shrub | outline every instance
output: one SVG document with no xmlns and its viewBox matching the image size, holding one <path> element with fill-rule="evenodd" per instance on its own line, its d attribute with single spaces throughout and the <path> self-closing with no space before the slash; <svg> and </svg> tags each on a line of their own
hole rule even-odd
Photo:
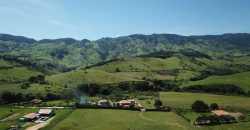
<svg viewBox="0 0 250 130">
<path fill-rule="evenodd" d="M 117 72 L 121 72 L 119 68 L 116 68 L 115 71 Z"/>
<path fill-rule="evenodd" d="M 154 104 L 155 108 L 158 108 L 163 105 L 162 101 L 158 99 L 157 100 L 156 99 Z"/>
<path fill-rule="evenodd" d="M 204 101 L 198 100 L 194 102 L 191 107 L 193 111 L 198 112 L 207 112 L 209 109 L 208 105 L 203 102 Z"/>
<path fill-rule="evenodd" d="M 212 110 L 216 110 L 220 108 L 219 107 L 218 104 L 214 103 L 213 102 L 210 106 L 211 111 Z"/>
</svg>

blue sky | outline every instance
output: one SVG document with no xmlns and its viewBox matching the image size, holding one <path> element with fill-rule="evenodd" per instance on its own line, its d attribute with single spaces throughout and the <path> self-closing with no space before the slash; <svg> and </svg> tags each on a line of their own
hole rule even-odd
<svg viewBox="0 0 250 130">
<path fill-rule="evenodd" d="M 37 39 L 37 40 L 45 38 L 57 38 L 70 37 L 78 39 L 88 39 L 93 40 L 105 37 L 114 37 L 135 34 L 171 33 L 183 35 L 194 35 L 213 34 L 232 33 L 245 32 L 250 33 L 250 0 L 0 0 L 0 33 L 6 33 L 16 35 L 20 35 Z"/>
</svg>

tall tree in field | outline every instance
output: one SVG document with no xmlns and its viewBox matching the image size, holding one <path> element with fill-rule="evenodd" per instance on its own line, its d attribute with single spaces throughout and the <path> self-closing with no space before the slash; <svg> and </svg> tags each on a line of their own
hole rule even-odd
<svg viewBox="0 0 250 130">
<path fill-rule="evenodd" d="M 75 98 L 75 91 L 74 90 L 70 88 L 67 88 L 63 90 L 61 94 L 61 97 L 67 104 L 68 107 L 71 100 L 72 102 Z"/>
</svg>

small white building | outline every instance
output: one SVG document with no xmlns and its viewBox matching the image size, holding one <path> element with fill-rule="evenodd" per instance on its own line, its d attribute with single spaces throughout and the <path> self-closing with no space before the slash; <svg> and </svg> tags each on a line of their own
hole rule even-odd
<svg viewBox="0 0 250 130">
<path fill-rule="evenodd" d="M 109 101 L 107 100 L 101 100 L 97 102 L 97 105 L 100 106 L 105 106 L 103 107 L 111 106 Z"/>
</svg>

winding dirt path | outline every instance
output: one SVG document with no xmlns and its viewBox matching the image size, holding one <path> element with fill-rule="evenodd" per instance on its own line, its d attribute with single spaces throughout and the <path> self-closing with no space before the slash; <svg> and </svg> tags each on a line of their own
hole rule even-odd
<svg viewBox="0 0 250 130">
<path fill-rule="evenodd" d="M 8 121 L 16 118 L 17 116 L 18 118 L 19 113 L 17 113 L 12 115 L 11 115 L 1 120 L 2 121 Z"/>
</svg>

